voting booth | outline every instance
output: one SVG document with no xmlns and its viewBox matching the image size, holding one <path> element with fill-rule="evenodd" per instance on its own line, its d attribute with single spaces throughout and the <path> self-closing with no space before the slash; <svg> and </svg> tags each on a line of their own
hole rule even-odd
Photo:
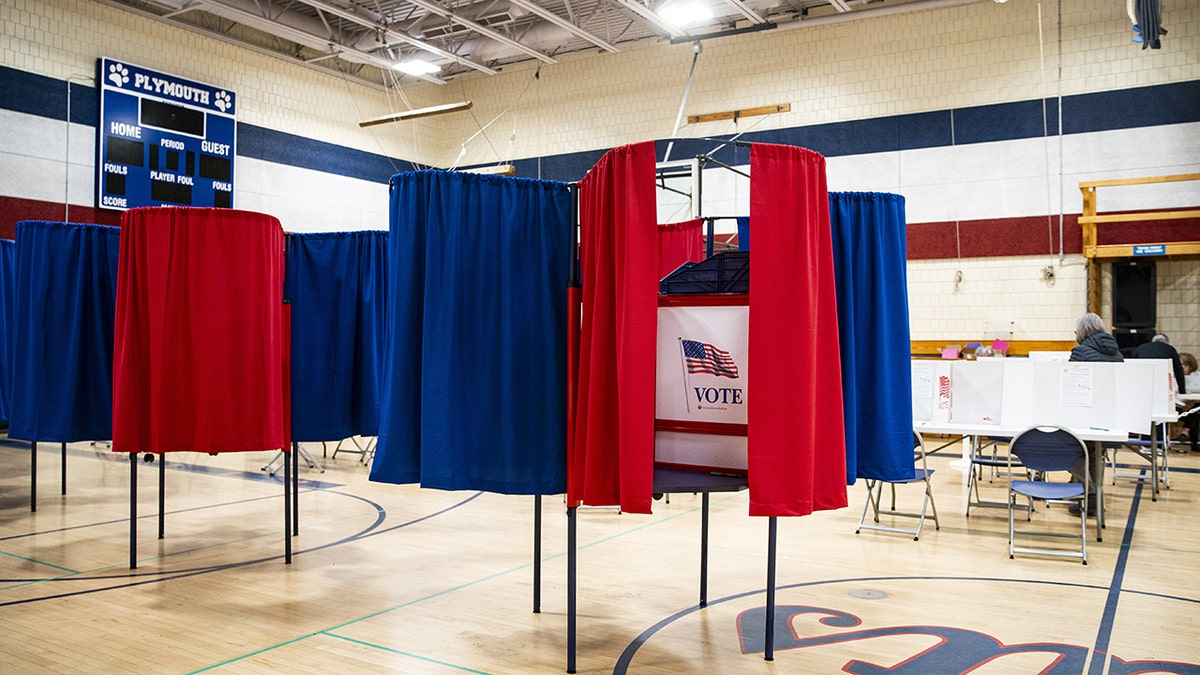
<svg viewBox="0 0 1200 675">
<path fill-rule="evenodd" d="M 655 396 L 655 467 L 747 476 L 747 424 L 749 284 L 749 258 L 747 252 L 722 253 L 698 263 L 684 265 L 661 281 L 658 312 Z"/>
</svg>

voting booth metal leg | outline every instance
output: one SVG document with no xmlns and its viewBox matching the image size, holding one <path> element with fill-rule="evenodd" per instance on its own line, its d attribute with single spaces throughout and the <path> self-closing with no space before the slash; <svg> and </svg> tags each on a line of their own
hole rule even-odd
<svg viewBox="0 0 1200 675">
<path fill-rule="evenodd" d="M 775 613 L 776 565 L 777 516 L 769 516 L 769 529 L 767 572 L 766 603 L 765 632 L 764 639 L 764 660 L 773 661 Z"/>
<path fill-rule="evenodd" d="M 542 559 L 541 548 L 542 518 L 541 510 L 542 504 L 542 495 L 534 495 L 534 517 L 533 566 L 533 613 L 540 613 L 541 587 L 541 563 Z"/>
<path fill-rule="evenodd" d="M 292 501 L 291 497 L 292 483 L 291 479 L 292 475 L 292 466 L 293 462 L 289 461 L 291 458 L 285 455 L 283 464 L 284 468 L 284 478 L 283 482 L 284 492 L 284 511 L 285 521 L 284 525 L 285 553 L 285 564 L 291 564 L 292 560 Z"/>
<path fill-rule="evenodd" d="M 701 536 L 700 577 L 700 591 L 699 606 L 704 607 L 707 605 L 708 548 L 710 494 L 707 491 L 702 493 Z"/>
<path fill-rule="evenodd" d="M 130 476 L 130 523 L 129 527 L 130 535 L 130 569 L 137 569 L 137 563 L 137 467 L 139 456 L 137 452 L 130 452 L 129 454 L 131 471 Z"/>
<path fill-rule="evenodd" d="M 291 476 L 292 484 L 291 500 L 292 516 L 292 526 L 291 533 L 295 536 L 299 536 L 299 503 L 298 499 L 299 487 L 299 453 L 298 451 L 301 446 L 297 442 L 293 442 L 293 451 L 290 458 L 285 457 L 286 462 L 289 458 L 292 462 L 292 472 Z"/>
<path fill-rule="evenodd" d="M 36 512 L 36 499 L 37 477 L 37 441 L 31 442 L 31 499 L 30 504 L 31 508 L 31 512 Z"/>
<path fill-rule="evenodd" d="M 1156 502 L 1159 491 L 1159 473 L 1158 450 L 1159 438 L 1158 431 L 1160 426 L 1156 423 L 1152 423 L 1151 428 L 1150 459 L 1152 478 L 1152 501 Z M 1164 441 L 1164 454 L 1167 452 Z M 1164 440 L 1165 442 L 1166 432 L 1164 432 Z"/>
<path fill-rule="evenodd" d="M 158 539 L 165 539 L 165 452 L 159 455 L 158 490 Z"/>
<path fill-rule="evenodd" d="M 67 495 L 67 446 L 66 442 L 61 442 L 61 495 Z"/>
<path fill-rule="evenodd" d="M 577 618 L 576 575 L 577 553 L 576 549 L 577 521 L 577 507 L 572 506 L 567 508 L 567 644 L 567 663 L 566 672 L 572 674 L 576 672 L 576 638 Z"/>
<path fill-rule="evenodd" d="M 1090 459 L 1093 465 L 1092 477 L 1095 482 L 1095 504 L 1097 539 L 1098 543 L 1103 541 L 1103 530 L 1105 526 L 1103 491 L 1103 486 L 1105 466 L 1103 444 L 1099 441 L 1094 441 Z M 1086 518 L 1086 510 L 1081 517 Z"/>
</svg>

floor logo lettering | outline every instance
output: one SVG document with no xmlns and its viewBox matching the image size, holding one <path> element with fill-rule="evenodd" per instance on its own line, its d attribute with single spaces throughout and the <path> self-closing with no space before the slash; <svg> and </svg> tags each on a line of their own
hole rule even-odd
<svg viewBox="0 0 1200 675">
<path fill-rule="evenodd" d="M 854 659 L 843 665 L 843 671 L 857 675 L 873 675 L 885 673 L 904 675 L 925 675 L 929 673 L 967 673 L 1004 656 L 1016 654 L 1043 653 L 1053 655 L 1052 663 L 1041 673 L 1045 675 L 1077 675 L 1084 672 L 1090 649 L 1082 646 L 1048 642 L 1006 645 L 994 637 L 977 631 L 943 626 L 896 626 L 801 637 L 794 628 L 794 620 L 802 615 L 801 621 L 813 618 L 822 626 L 834 628 L 851 628 L 861 625 L 861 619 L 849 613 L 825 608 L 797 605 L 776 606 L 774 645 L 775 650 L 799 649 L 846 642 L 866 642 L 878 638 L 902 635 L 921 635 L 939 638 L 936 644 L 889 668 Z M 1109 675 L 1129 675 L 1148 672 L 1200 675 L 1200 665 L 1165 661 L 1125 661 L 1113 655 L 1108 671 Z M 744 610 L 736 619 L 742 653 L 762 653 L 765 628 L 766 608 L 761 607 Z M 1104 653 L 1097 653 L 1096 658 L 1102 658 Z"/>
</svg>

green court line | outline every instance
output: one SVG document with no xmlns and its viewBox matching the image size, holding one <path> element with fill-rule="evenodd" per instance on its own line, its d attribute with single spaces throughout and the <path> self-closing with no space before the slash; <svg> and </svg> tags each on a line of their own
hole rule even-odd
<svg viewBox="0 0 1200 675">
<path fill-rule="evenodd" d="M 491 675 L 486 671 L 482 671 L 453 664 L 423 656 L 352 638 L 322 631 L 324 635 L 368 647 L 444 666 L 465 672 L 474 673 L 478 675 Z"/>
<path fill-rule="evenodd" d="M 50 563 L 5 551 L 0 551 L 0 555 L 6 556 L 43 566 L 49 567 L 66 572 L 70 574 L 78 574 L 77 571 Z"/>
<path fill-rule="evenodd" d="M 314 632 L 271 646 L 264 647 L 258 650 L 192 671 L 188 675 L 193 675 L 218 668 L 282 647 L 322 634 L 339 637 L 331 632 L 417 604 L 532 567 L 532 562 L 503 571 L 449 588 L 387 608 Z M 584 550 L 675 519 L 699 511 L 701 507 L 697 506 L 673 515 L 641 525 L 578 547 L 578 550 Z M 713 502 L 719 504 L 736 498 L 743 493 L 737 493 Z M 565 551 L 559 554 L 543 557 L 543 561 L 556 559 L 567 555 Z"/>
</svg>

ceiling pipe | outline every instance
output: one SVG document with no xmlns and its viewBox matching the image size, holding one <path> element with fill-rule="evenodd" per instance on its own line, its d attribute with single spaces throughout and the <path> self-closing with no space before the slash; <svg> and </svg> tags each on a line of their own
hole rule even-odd
<svg viewBox="0 0 1200 675">
<path fill-rule="evenodd" d="M 943 8 L 978 3 L 986 0 L 916 0 L 918 1 L 875 8 L 862 9 L 849 12 L 806 19 L 780 24 L 776 30 L 789 30 L 829 24 L 898 14 L 929 9 Z"/>
</svg>

